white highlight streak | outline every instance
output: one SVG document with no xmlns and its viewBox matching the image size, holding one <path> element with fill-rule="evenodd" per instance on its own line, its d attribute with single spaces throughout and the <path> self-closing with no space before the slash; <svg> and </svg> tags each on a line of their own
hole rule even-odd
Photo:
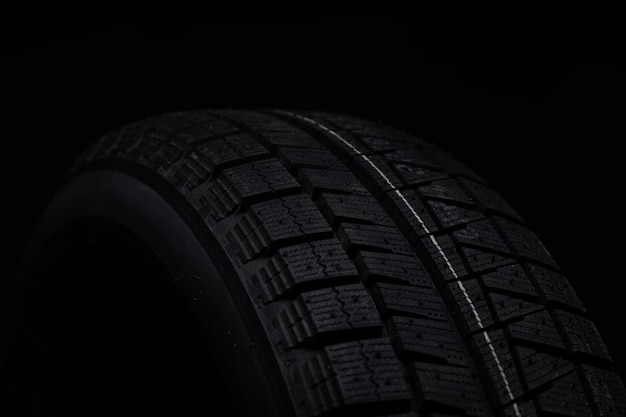
<svg viewBox="0 0 626 417">
<path fill-rule="evenodd" d="M 484 329 L 484 325 L 480 316 L 464 285 L 452 265 L 448 258 L 431 232 L 423 220 L 400 191 L 393 184 L 383 171 L 374 164 L 373 161 L 361 152 L 353 145 L 336 132 L 312 119 L 301 115 L 285 112 L 280 112 L 300 119 L 321 129 L 334 137 L 353 151 L 370 165 L 392 189 L 395 193 L 403 202 L 431 240 L 453 276 L 457 280 L 456 282 L 463 295 L 470 307 L 480 329 Z M 517 417 L 522 417 L 521 413 L 513 395 L 509 382 L 487 331 L 483 330 L 482 333 L 492 355 L 494 359 L 499 372 L 503 380 L 507 394 L 513 403 L 514 412 Z"/>
</svg>

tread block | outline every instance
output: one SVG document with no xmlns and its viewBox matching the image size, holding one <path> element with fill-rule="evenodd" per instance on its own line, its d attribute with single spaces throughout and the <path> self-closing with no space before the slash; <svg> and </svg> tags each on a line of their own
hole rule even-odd
<svg viewBox="0 0 626 417">
<path fill-rule="evenodd" d="M 586 318 L 569 312 L 556 310 L 556 315 L 564 330 L 571 349 L 575 353 L 581 353 L 588 354 L 603 358 L 610 361 L 610 357 L 607 349 L 594 323 Z"/>
<path fill-rule="evenodd" d="M 518 341 L 555 347 L 559 349 L 565 349 L 564 343 L 551 316 L 547 310 L 543 310 L 524 316 L 521 320 L 507 326 L 511 334 L 512 338 Z"/>
<path fill-rule="evenodd" d="M 473 272 L 481 272 L 510 265 L 517 261 L 509 257 L 476 248 L 465 247 L 461 247 L 460 250 L 463 254 Z"/>
<path fill-rule="evenodd" d="M 434 261 L 437 268 L 445 281 L 454 281 L 467 275 L 467 271 L 459 253 L 454 243 L 450 237 L 446 235 L 435 237 L 426 237 L 421 239 L 421 241 L 431 257 Z"/>
<path fill-rule="evenodd" d="M 408 163 L 396 162 L 391 164 L 397 174 L 403 181 L 407 185 L 415 186 L 424 184 L 436 180 L 444 179 L 448 177 L 448 175 L 437 170 L 423 167 L 413 163 Z"/>
<path fill-rule="evenodd" d="M 325 149 L 294 147 L 279 147 L 279 152 L 286 160 L 289 171 L 295 168 L 317 168 L 338 170 L 345 169 L 345 165 L 333 154 L 329 150 Z"/>
<path fill-rule="evenodd" d="M 198 187 L 203 183 L 207 181 L 210 175 L 215 169 L 214 165 L 209 160 L 206 156 L 194 150 L 188 150 L 186 154 L 183 158 L 177 169 L 171 176 L 177 188 L 181 189 L 184 193 L 185 188 L 192 190 Z"/>
<path fill-rule="evenodd" d="M 433 147 L 424 147 L 423 150 L 429 158 L 437 162 L 443 171 L 455 175 L 465 176 L 481 183 L 486 183 L 486 181 L 480 177 L 477 173 L 446 152 L 441 149 Z"/>
<path fill-rule="evenodd" d="M 372 288 L 372 297 L 377 300 L 381 310 L 381 314 L 408 314 L 430 319 L 435 320 L 447 321 L 443 303 L 436 291 L 431 287 L 422 288 L 382 282 L 375 284 Z"/>
<path fill-rule="evenodd" d="M 200 197 L 196 200 L 197 204 L 194 205 L 206 222 L 211 225 L 214 225 L 222 219 L 236 211 L 242 200 L 242 196 L 235 188 L 235 184 L 226 177 L 221 175 L 214 181 L 213 181 L 201 190 Z"/>
<path fill-rule="evenodd" d="M 347 223 L 342 223 L 337 230 L 337 234 L 344 246 L 353 250 L 360 248 L 370 248 L 398 254 L 411 255 L 413 251 L 399 230 L 394 226 L 375 225 Z"/>
<path fill-rule="evenodd" d="M 331 231 L 327 223 L 317 208 L 307 196 L 301 195 L 289 196 L 281 199 L 255 204 L 251 209 L 262 222 L 273 240 L 277 240 L 287 238 L 293 236 L 298 236 Z M 284 219 L 291 220 L 285 223 Z"/>
<path fill-rule="evenodd" d="M 192 148 L 197 152 L 205 156 L 212 166 L 220 166 L 238 162 L 245 163 L 248 158 L 262 156 L 270 157 L 269 151 L 253 138 L 249 135 L 244 133 L 234 134 L 234 135 L 196 144 Z"/>
<path fill-rule="evenodd" d="M 504 332 L 500 330 L 493 330 L 495 331 L 484 332 L 474 335 L 471 339 L 471 349 L 475 351 L 474 357 L 480 356 L 483 359 L 477 363 L 481 375 L 486 375 L 485 391 L 492 405 L 499 408 L 511 402 L 512 401 L 511 394 L 515 400 L 523 395 L 523 388 L 522 383 L 507 341 Z"/>
<path fill-rule="evenodd" d="M 369 195 L 369 193 L 359 182 L 352 172 L 345 170 L 338 170 L 307 168 L 301 168 L 298 173 L 297 177 L 305 192 L 312 196 L 316 196 L 319 192 L 333 192 L 346 194 L 365 195 Z"/>
<path fill-rule="evenodd" d="M 504 214 L 521 221 L 522 220 L 519 214 L 496 192 L 490 188 L 482 184 L 466 178 L 460 178 L 460 182 L 468 189 L 470 193 L 474 195 L 479 202 L 488 210 L 498 212 Z"/>
<path fill-rule="evenodd" d="M 495 220 L 520 255 L 529 259 L 537 261 L 553 267 L 557 267 L 556 263 L 535 234 L 535 233 L 525 227 L 508 220 L 501 218 L 495 218 Z"/>
<path fill-rule="evenodd" d="M 418 401 L 439 404 L 461 410 L 468 416 L 486 416 L 488 411 L 484 409 L 481 395 L 477 387 L 479 383 L 470 373 L 468 368 L 448 365 L 416 362 L 410 364 L 409 371 L 411 377 L 418 383 L 417 393 Z"/>
<path fill-rule="evenodd" d="M 339 242 L 333 238 L 295 245 L 280 249 L 252 276 L 252 281 L 260 286 L 263 300 L 269 302 L 291 291 L 296 287 L 322 280 L 338 280 L 342 278 L 351 278 L 358 279 L 358 273 Z"/>
<path fill-rule="evenodd" d="M 593 402 L 596 406 L 601 416 L 614 417 L 618 417 L 626 415 L 626 390 L 620 377 L 616 374 L 610 371 L 592 366 L 586 365 L 581 365 L 579 369 L 582 371 L 583 378 L 590 392 Z"/>
<path fill-rule="evenodd" d="M 163 148 L 167 141 L 167 135 L 152 131 L 147 131 L 142 133 L 136 146 L 128 150 L 127 154 L 136 159 L 141 163 L 149 166 L 153 168 L 158 168 L 157 164 L 151 161 L 160 151 Z"/>
<path fill-rule="evenodd" d="M 528 347 L 516 347 L 515 350 L 521 364 L 522 368 L 523 377 L 530 390 L 534 390 L 546 385 L 568 373 L 573 372 L 575 368 L 572 362 L 564 358 L 547 353 L 541 352 Z"/>
<path fill-rule="evenodd" d="M 547 300 L 573 307 L 581 311 L 586 311 L 583 304 L 567 279 L 558 273 L 549 270 L 536 265 L 531 265 L 529 266 L 532 276 L 534 277 L 545 294 Z"/>
<path fill-rule="evenodd" d="M 462 334 L 470 334 L 481 330 L 494 324 L 494 320 L 492 316 L 484 293 L 477 280 L 471 278 L 471 280 L 452 282 L 447 284 L 443 289 L 442 294 L 452 301 L 447 305 L 453 305 L 453 314 L 459 314 L 463 319 L 463 323 L 458 323 Z"/>
<path fill-rule="evenodd" d="M 435 214 L 435 216 L 438 220 L 440 225 L 444 228 L 448 228 L 462 225 L 486 219 L 482 213 L 468 208 L 448 204 L 444 202 L 434 201 L 429 201 L 429 205 Z"/>
<path fill-rule="evenodd" d="M 378 281 L 402 283 L 423 287 L 432 287 L 432 281 L 420 262 L 414 256 L 386 253 L 363 251 L 359 251 L 355 257 L 355 263 L 366 284 L 369 285 Z"/>
<path fill-rule="evenodd" d="M 252 211 L 243 215 L 232 231 L 227 233 L 226 237 L 227 245 L 230 254 L 238 259 L 242 263 L 252 260 L 270 246 L 271 242 L 271 238 L 265 229 L 261 220 Z"/>
<path fill-rule="evenodd" d="M 534 297 L 538 297 L 539 295 L 535 289 L 526 272 L 521 265 L 516 263 L 514 264 L 501 267 L 491 272 L 482 275 L 481 280 L 487 289 L 497 291 L 503 291 L 526 295 Z"/>
<path fill-rule="evenodd" d="M 572 417 L 577 417 L 592 416 L 593 414 L 586 397 L 582 382 L 576 372 L 571 372 L 553 382 L 549 389 L 537 395 L 536 400 L 537 406 L 539 411 L 548 415 L 554 415 Z"/>
<path fill-rule="evenodd" d="M 300 147 L 310 149 L 323 148 L 321 144 L 312 138 L 305 131 L 297 129 L 290 125 L 276 119 L 278 122 L 272 127 L 263 126 L 259 128 L 265 140 L 275 147 Z"/>
<path fill-rule="evenodd" d="M 349 195 L 322 193 L 318 200 L 318 206 L 332 225 L 344 220 L 349 222 L 355 220 L 392 227 L 394 224 L 389 215 L 385 213 L 378 201 L 373 196 L 355 195 Z"/>
<path fill-rule="evenodd" d="M 462 203 L 473 206 L 475 203 L 474 199 L 470 196 L 452 179 L 443 179 L 441 180 L 434 181 L 429 184 L 419 187 L 419 192 L 426 197 L 453 202 Z"/>
<path fill-rule="evenodd" d="M 365 134 L 361 134 L 357 131 L 356 133 L 360 142 L 365 144 L 370 150 L 376 152 L 389 151 L 410 145 L 411 142 L 400 138 L 394 138 L 393 135 L 385 132 L 375 132 L 371 135 Z"/>
<path fill-rule="evenodd" d="M 495 293 L 491 293 L 489 296 L 499 321 L 505 321 L 515 319 L 536 311 L 542 310 L 545 306 L 535 303 Z"/>
<path fill-rule="evenodd" d="M 388 327 L 391 340 L 400 350 L 400 355 L 405 354 L 427 358 L 433 358 L 438 361 L 452 365 L 463 366 L 468 366 L 467 354 L 463 349 L 455 330 L 449 321 L 435 320 L 423 318 L 393 316 L 389 318 Z"/>
<path fill-rule="evenodd" d="M 158 173 L 164 176 L 170 176 L 168 170 L 182 158 L 185 152 L 185 147 L 177 142 L 174 142 L 170 140 L 163 145 L 160 153 L 153 156 L 150 162 L 151 166 L 155 167 Z"/>
<path fill-rule="evenodd" d="M 489 220 L 484 220 L 471 223 L 464 228 L 454 231 L 452 234 L 461 245 L 469 245 L 506 254 L 510 254 L 510 251 L 507 245 L 500 236 L 496 229 Z"/>
<path fill-rule="evenodd" d="M 353 406 L 378 406 L 380 402 L 406 404 L 410 403 L 411 397 L 400 363 L 387 338 L 380 338 L 336 344 L 326 347 L 303 366 L 301 372 L 306 389 L 306 407 L 311 415 L 317 415 L 336 409 Z"/>
<path fill-rule="evenodd" d="M 272 244 L 283 240 L 307 236 L 315 236 L 321 234 L 331 234 L 332 230 L 317 208 L 307 195 L 295 195 L 259 203 L 252 205 L 243 217 L 227 235 L 229 241 L 238 243 L 233 251 L 241 262 L 246 262 L 258 256 Z"/>
<path fill-rule="evenodd" d="M 202 207 L 197 207 L 200 213 L 209 224 L 214 224 L 231 213 L 247 198 L 265 194 L 288 190 L 299 190 L 299 185 L 295 180 L 276 159 L 267 159 L 225 169 L 216 180 L 209 184 L 199 199 Z"/>
<path fill-rule="evenodd" d="M 317 337 L 331 334 L 344 333 L 351 330 L 358 330 L 362 332 L 368 330 L 376 330 L 380 334 L 382 323 L 373 301 L 361 283 L 310 291 L 302 294 L 281 313 L 278 320 L 282 331 L 286 346 L 290 348 Z"/>
<path fill-rule="evenodd" d="M 237 166 L 225 169 L 221 175 L 226 181 L 231 183 L 233 188 L 239 195 L 242 199 L 265 193 L 270 193 L 290 189 L 300 189 L 299 185 L 278 160 L 271 158 Z"/>
<path fill-rule="evenodd" d="M 404 148 L 396 149 L 392 151 L 384 153 L 384 156 L 386 160 L 401 164 L 407 164 L 424 167 L 439 173 L 440 169 L 439 164 L 427 156 L 420 148 L 412 147 L 406 147 Z M 449 176 L 442 172 L 442 175 Z"/>
<path fill-rule="evenodd" d="M 296 134 L 300 133 L 300 130 L 292 124 L 285 121 L 280 117 L 276 115 L 264 114 L 252 111 L 247 111 L 235 110 L 231 112 L 234 115 L 231 117 L 236 117 L 245 122 L 246 126 L 254 130 L 266 133 L 273 133 Z"/>
</svg>

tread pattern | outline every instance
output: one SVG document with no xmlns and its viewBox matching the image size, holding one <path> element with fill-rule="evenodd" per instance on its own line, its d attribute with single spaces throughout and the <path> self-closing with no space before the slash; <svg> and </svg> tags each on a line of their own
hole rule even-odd
<svg viewBox="0 0 626 417">
<path fill-rule="evenodd" d="M 368 333 L 376 335 L 381 333 L 381 323 L 373 302 L 362 285 L 352 284 L 310 291 L 298 296 L 279 316 L 279 320 L 286 346 L 290 348 L 323 337 L 328 340 L 330 336 L 335 336 L 335 339 L 348 337 L 353 332 L 358 330 L 361 335 Z"/>
<path fill-rule="evenodd" d="M 152 169 L 176 188 L 220 240 L 245 285 L 263 323 L 298 416 L 338 415 L 387 416 L 617 416 L 626 414 L 626 392 L 621 378 L 612 371 L 610 356 L 579 298 L 546 249 L 518 215 L 481 177 L 439 149 L 404 132 L 348 116 L 319 113 L 260 112 L 231 110 L 173 113 L 143 120 L 105 136 L 85 153 L 82 164 L 97 160 L 128 160 Z"/>
<path fill-rule="evenodd" d="M 290 295 L 299 288 L 327 285 L 335 285 L 345 282 L 358 282 L 358 273 L 354 265 L 350 262 L 346 252 L 338 241 L 334 239 L 325 239 L 286 247 L 280 249 L 264 263 L 251 278 L 251 285 L 260 286 L 253 292 L 260 293 L 265 303 L 273 301 L 280 297 Z"/>
<path fill-rule="evenodd" d="M 397 408 L 403 404 L 410 403 L 410 393 L 401 367 L 387 338 L 383 339 L 369 339 L 336 344 L 326 347 L 305 364 L 301 370 L 305 385 L 309 387 L 306 400 L 308 408 L 314 415 L 340 408 L 362 410 L 370 406 L 376 407 L 380 402 L 385 402 L 389 408 Z"/>
</svg>

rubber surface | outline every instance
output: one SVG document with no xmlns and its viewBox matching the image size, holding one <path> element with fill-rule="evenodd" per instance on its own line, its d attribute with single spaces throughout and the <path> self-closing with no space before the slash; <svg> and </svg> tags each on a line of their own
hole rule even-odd
<svg viewBox="0 0 626 417">
<path fill-rule="evenodd" d="M 205 232 L 217 238 L 237 273 L 257 313 L 290 396 L 295 416 L 339 415 L 385 416 L 620 416 L 626 414 L 626 391 L 621 378 L 612 371 L 610 355 L 578 297 L 544 246 L 513 209 L 475 173 L 430 144 L 402 132 L 377 124 L 341 115 L 271 111 L 262 112 L 229 110 L 176 113 L 143 120 L 111 133 L 86 152 L 78 166 L 122 160 L 147 167 L 170 183 L 204 220 Z"/>
</svg>

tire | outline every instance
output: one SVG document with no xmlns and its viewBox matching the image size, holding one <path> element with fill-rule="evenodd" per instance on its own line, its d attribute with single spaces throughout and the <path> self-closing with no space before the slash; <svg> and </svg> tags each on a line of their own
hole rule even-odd
<svg viewBox="0 0 626 417">
<path fill-rule="evenodd" d="M 167 114 L 143 120 L 106 135 L 84 153 L 46 210 L 26 252 L 15 287 L 2 362 L 8 396 L 5 406 L 20 411 L 10 415 L 105 415 L 169 410 L 183 416 L 196 410 L 227 415 L 314 416 L 626 416 L 626 391 L 602 340 L 579 298 L 548 252 L 515 211 L 475 173 L 433 145 L 386 126 L 343 115 L 278 111 L 216 110 Z"/>
</svg>

